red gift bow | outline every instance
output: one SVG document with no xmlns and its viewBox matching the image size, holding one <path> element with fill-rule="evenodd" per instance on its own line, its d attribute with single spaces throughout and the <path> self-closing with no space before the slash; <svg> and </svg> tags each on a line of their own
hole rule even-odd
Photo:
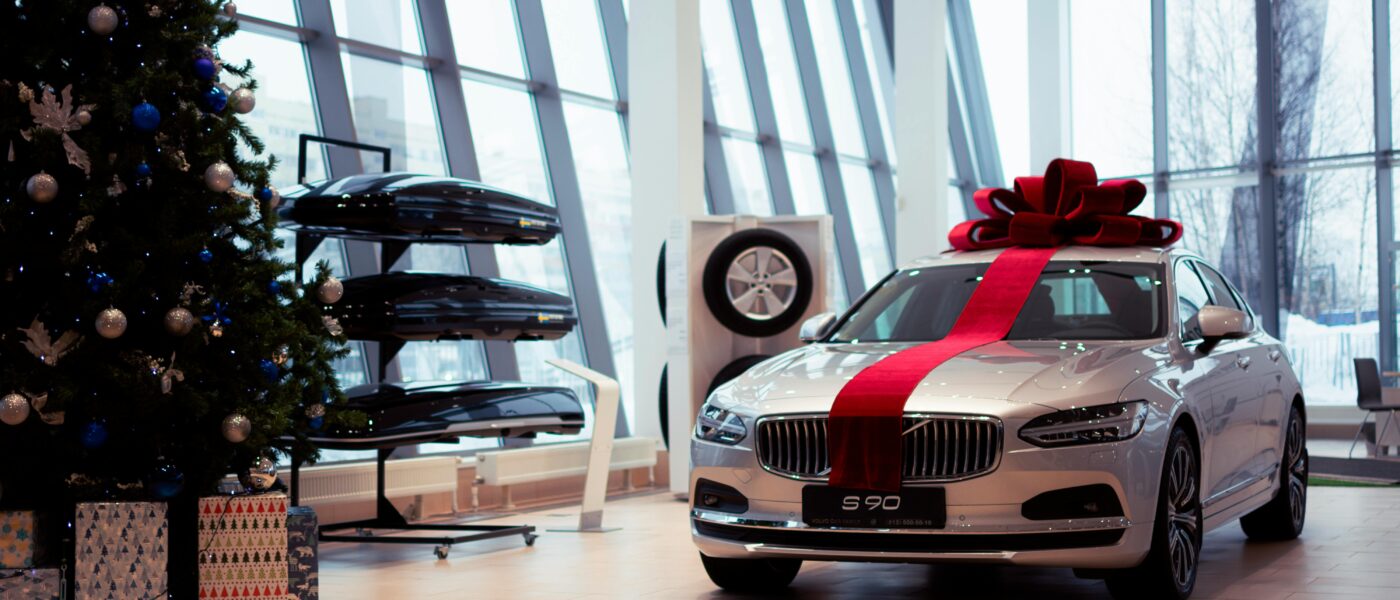
<svg viewBox="0 0 1400 600">
<path fill-rule="evenodd" d="M 1092 163 L 1057 158 L 1049 164 L 1043 177 L 1017 177 L 1012 191 L 1002 188 L 987 188 L 976 191 L 974 199 L 978 209 L 990 218 L 961 222 L 950 231 L 948 238 L 954 250 L 971 250 L 1017 246 L 1055 246 L 1066 243 L 1083 245 L 1120 246 L 1140 245 L 1167 246 L 1179 240 L 1182 234 L 1182 225 L 1176 221 L 1143 217 L 1129 214 L 1146 196 L 1146 187 L 1138 180 L 1112 180 L 1099 184 Z"/>
<path fill-rule="evenodd" d="M 940 340 L 920 344 L 885 357 L 857 373 L 840 390 L 829 413 L 828 447 L 832 466 L 828 481 L 830 486 L 894 492 L 901 488 L 903 420 L 905 404 L 920 382 L 943 363 L 967 351 L 1005 338 L 1046 266 L 1061 244 L 1168 246 L 1182 236 L 1180 223 L 1128 215 L 1145 198 L 1146 188 L 1137 180 L 1116 180 L 1098 184 L 1095 170 L 1090 163 L 1057 158 L 1048 165 L 1045 177 L 1017 177 L 1014 190 L 982 189 L 974 195 L 979 209 L 991 218 L 961 223 L 948 234 L 952 246 L 959 250 L 1008 248 L 994 259 L 949 333 Z"/>
</svg>

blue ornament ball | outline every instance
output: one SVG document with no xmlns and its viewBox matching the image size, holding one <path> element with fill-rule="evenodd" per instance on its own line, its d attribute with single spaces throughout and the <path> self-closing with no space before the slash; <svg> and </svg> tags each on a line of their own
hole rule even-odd
<svg viewBox="0 0 1400 600">
<path fill-rule="evenodd" d="M 138 177 L 143 178 L 150 177 L 152 173 L 152 169 L 149 164 L 143 161 L 136 166 L 135 173 Z"/>
<path fill-rule="evenodd" d="M 222 112 L 226 106 L 228 101 L 228 95 L 220 86 L 212 86 L 202 94 L 205 106 L 209 112 L 216 113 Z"/>
<path fill-rule="evenodd" d="M 314 417 L 309 419 L 309 426 L 314 430 L 318 431 L 322 429 L 324 425 L 324 417 Z"/>
<path fill-rule="evenodd" d="M 96 449 L 102 447 L 108 439 L 109 435 L 106 423 L 101 420 L 95 420 L 87 423 L 80 432 L 80 441 L 82 446 L 88 449 Z"/>
<path fill-rule="evenodd" d="M 200 79 L 209 80 L 214 79 L 216 72 L 216 64 L 209 58 L 202 57 L 195 60 L 193 64 L 194 72 Z"/>
<path fill-rule="evenodd" d="M 270 281 L 267 287 L 269 293 L 273 295 L 280 295 L 281 289 L 281 282 L 275 279 Z"/>
<path fill-rule="evenodd" d="M 148 132 L 153 131 L 159 126 L 161 119 L 159 110 L 153 105 L 146 102 L 142 102 L 133 108 L 131 118 L 133 126 L 140 131 Z"/>
<path fill-rule="evenodd" d="M 211 263 L 213 259 L 213 253 L 207 248 L 203 248 L 199 253 L 199 259 L 202 263 L 207 264 Z"/>
<path fill-rule="evenodd" d="M 167 500 L 179 495 L 184 490 L 184 475 L 176 465 L 170 462 L 161 462 L 148 477 L 148 487 L 156 499 Z"/>
<path fill-rule="evenodd" d="M 260 360 L 260 368 L 264 376 L 268 381 L 270 383 L 275 383 L 281 376 L 280 368 L 273 360 L 265 358 Z"/>
<path fill-rule="evenodd" d="M 254 195 L 256 199 L 265 202 L 271 200 L 273 196 L 273 190 L 269 186 L 264 186 L 255 191 Z"/>
</svg>

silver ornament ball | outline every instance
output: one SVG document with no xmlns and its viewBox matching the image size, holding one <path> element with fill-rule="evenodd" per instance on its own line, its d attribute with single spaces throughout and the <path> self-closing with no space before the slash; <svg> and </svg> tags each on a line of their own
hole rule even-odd
<svg viewBox="0 0 1400 600">
<path fill-rule="evenodd" d="M 204 174 L 204 180 L 209 190 L 216 192 L 226 192 L 233 186 L 235 179 L 235 174 L 229 165 L 225 162 L 219 161 L 208 166 Z"/>
<path fill-rule="evenodd" d="M 58 192 L 58 183 L 53 176 L 43 172 L 30 176 L 26 183 L 26 191 L 30 198 L 37 203 L 47 203 L 53 200 L 56 196 Z"/>
<path fill-rule="evenodd" d="M 11 393 L 0 399 L 0 421 L 12 426 L 21 424 L 26 420 L 30 412 L 30 404 L 27 398 L 17 393 Z"/>
<path fill-rule="evenodd" d="M 92 119 L 92 116 L 90 112 L 86 110 L 81 110 L 76 113 L 75 118 L 80 126 L 86 126 L 90 124 Z"/>
<path fill-rule="evenodd" d="M 254 93 L 250 90 L 246 88 L 238 88 L 229 95 L 228 104 L 236 113 L 243 114 L 249 113 L 255 108 L 256 100 Z"/>
<path fill-rule="evenodd" d="M 189 333 L 192 329 L 195 323 L 195 317 L 189 310 L 183 307 L 176 307 L 167 311 L 164 320 L 164 325 L 167 332 L 172 335 L 177 336 L 183 336 Z"/>
<path fill-rule="evenodd" d="M 329 304 L 333 304 L 339 301 L 343 297 L 344 291 L 344 284 L 337 278 L 332 276 L 327 278 L 324 282 L 319 285 L 317 289 L 317 297 L 322 303 Z"/>
<path fill-rule="evenodd" d="M 278 478 L 278 472 L 275 461 L 266 455 L 262 455 L 252 461 L 247 470 L 238 474 L 238 479 L 245 492 L 253 493 L 266 491 L 274 485 Z"/>
<path fill-rule="evenodd" d="M 232 17 L 236 16 L 238 7 L 235 3 L 229 1 L 223 8 L 223 12 L 225 16 Z"/>
<path fill-rule="evenodd" d="M 105 36 L 115 31 L 119 23 L 119 18 L 117 12 L 113 9 L 105 5 L 98 5 L 90 10 L 87 16 L 87 22 L 90 30 L 99 35 Z"/>
<path fill-rule="evenodd" d="M 246 440 L 250 435 L 252 428 L 252 423 L 248 418 L 238 413 L 234 413 L 227 416 L 223 421 L 221 425 L 221 432 L 225 439 L 232 443 L 240 443 Z"/>
<path fill-rule="evenodd" d="M 321 403 L 317 403 L 309 406 L 305 409 L 305 414 L 308 418 L 313 419 L 324 417 L 326 413 L 325 405 Z"/>
<path fill-rule="evenodd" d="M 128 325 L 128 320 L 124 313 L 120 310 L 116 308 L 108 308 L 100 312 L 97 317 L 95 322 L 95 326 L 99 334 L 103 337 L 109 339 L 114 339 L 123 335 Z"/>
</svg>

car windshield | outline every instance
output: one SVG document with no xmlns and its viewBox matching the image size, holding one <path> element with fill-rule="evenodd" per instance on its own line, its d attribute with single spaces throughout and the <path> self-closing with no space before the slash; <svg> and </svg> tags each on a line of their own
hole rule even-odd
<svg viewBox="0 0 1400 600">
<path fill-rule="evenodd" d="M 1095 261 L 1052 261 L 1046 266 L 1005 340 L 1129 340 L 1161 337 L 1165 332 L 1163 278 L 1160 264 Z M 828 342 L 920 342 L 940 340 L 949 332 L 990 263 L 978 263 L 903 270 L 886 279 L 843 319 Z"/>
</svg>

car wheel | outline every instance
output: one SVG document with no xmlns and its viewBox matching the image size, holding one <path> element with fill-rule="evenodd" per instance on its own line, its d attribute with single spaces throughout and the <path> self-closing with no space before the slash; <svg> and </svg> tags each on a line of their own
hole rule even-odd
<svg viewBox="0 0 1400 600">
<path fill-rule="evenodd" d="M 661 428 L 661 434 L 663 438 L 663 445 L 669 449 L 669 425 L 668 421 L 669 415 L 667 366 L 663 364 L 663 370 L 661 374 L 658 398 L 658 410 Z"/>
<path fill-rule="evenodd" d="M 709 557 L 702 553 L 701 557 L 704 568 L 714 584 L 728 591 L 741 592 L 776 592 L 786 587 L 794 580 L 801 566 L 801 560 L 791 559 L 734 559 Z"/>
<path fill-rule="evenodd" d="M 730 362 L 715 375 L 706 391 L 706 398 L 722 385 L 738 377 L 754 366 L 768 359 L 771 355 L 748 355 Z"/>
<path fill-rule="evenodd" d="M 1196 582 L 1203 531 L 1203 523 L 1199 489 L 1200 460 L 1192 440 L 1183 428 L 1177 427 L 1171 432 L 1164 462 L 1151 545 L 1147 556 L 1139 566 L 1112 573 L 1105 579 L 1112 597 L 1121 599 L 1154 598 L 1182 600 L 1190 596 Z"/>
<path fill-rule="evenodd" d="M 659 306 L 661 319 L 665 326 L 667 318 L 667 301 L 665 279 L 666 243 L 663 241 L 657 263 L 656 274 L 656 287 L 657 301 Z"/>
<path fill-rule="evenodd" d="M 719 243 L 706 262 L 702 280 L 702 287 L 707 306 L 718 321 L 735 333 L 752 337 L 767 337 L 783 332 L 796 324 L 811 302 L 813 279 L 810 264 L 802 249 L 791 238 L 774 230 L 759 228 L 737 232 Z"/>
<path fill-rule="evenodd" d="M 1290 412 L 1283 453 L 1285 459 L 1281 465 L 1280 489 L 1272 501 L 1241 518 L 1241 526 L 1249 539 L 1265 541 L 1279 541 L 1295 539 L 1301 533 L 1305 523 L 1309 465 L 1309 458 L 1305 443 L 1305 423 L 1300 410 L 1295 405 Z"/>
</svg>

